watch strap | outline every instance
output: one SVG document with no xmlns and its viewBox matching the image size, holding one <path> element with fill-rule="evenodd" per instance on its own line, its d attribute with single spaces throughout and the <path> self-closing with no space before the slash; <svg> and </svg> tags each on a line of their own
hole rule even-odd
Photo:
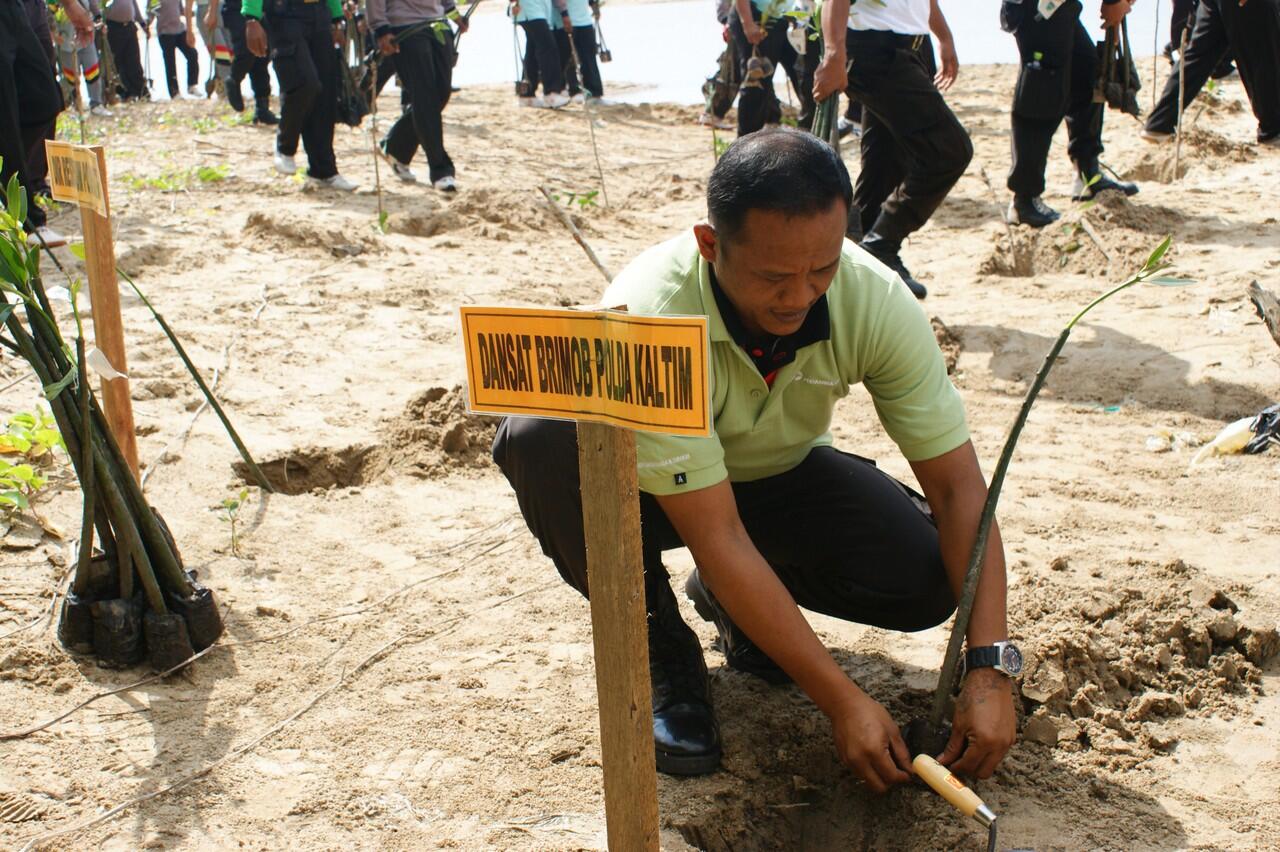
<svg viewBox="0 0 1280 852">
<path fill-rule="evenodd" d="M 965 671 L 980 668 L 997 668 L 1001 662 L 1001 650 L 999 646 L 992 645 L 969 649 L 965 656 Z"/>
</svg>

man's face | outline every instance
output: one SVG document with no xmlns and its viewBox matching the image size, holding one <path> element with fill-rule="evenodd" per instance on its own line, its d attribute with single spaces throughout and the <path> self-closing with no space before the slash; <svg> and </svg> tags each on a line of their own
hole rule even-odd
<svg viewBox="0 0 1280 852">
<path fill-rule="evenodd" d="M 701 255 L 713 265 L 718 282 L 734 307 L 747 331 L 754 335 L 785 336 L 799 330 L 811 308 L 829 288 L 840 263 L 847 219 L 845 204 L 837 198 L 826 211 L 808 216 L 790 217 L 780 212 L 755 209 L 749 210 L 738 233 L 726 244 L 710 225 L 700 224 L 694 228 Z"/>
</svg>

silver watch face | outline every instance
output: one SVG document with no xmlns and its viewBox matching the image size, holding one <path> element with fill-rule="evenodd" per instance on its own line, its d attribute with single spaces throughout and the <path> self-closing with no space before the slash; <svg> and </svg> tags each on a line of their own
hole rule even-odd
<svg viewBox="0 0 1280 852">
<path fill-rule="evenodd" d="M 1023 667 L 1023 658 L 1019 649 L 1014 644 L 1004 644 L 1001 649 L 1001 667 L 1009 676 L 1017 676 L 1021 674 Z"/>
</svg>

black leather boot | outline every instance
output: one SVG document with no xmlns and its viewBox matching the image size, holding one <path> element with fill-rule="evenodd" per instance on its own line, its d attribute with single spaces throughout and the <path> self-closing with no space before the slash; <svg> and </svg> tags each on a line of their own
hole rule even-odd
<svg viewBox="0 0 1280 852">
<path fill-rule="evenodd" d="M 227 79 L 225 86 L 225 96 L 228 104 L 236 113 L 243 112 L 245 108 L 245 104 L 239 82 L 232 79 Z"/>
<path fill-rule="evenodd" d="M 1139 192 L 1139 187 L 1134 183 L 1115 180 L 1103 173 L 1097 158 L 1077 162 L 1077 174 L 1073 187 L 1072 200 L 1077 202 L 1091 200 L 1099 193 L 1105 191 L 1120 191 L 1126 196 L 1133 196 Z"/>
<path fill-rule="evenodd" d="M 912 277 L 899 255 L 901 241 L 892 240 L 881 235 L 873 227 L 871 231 L 865 235 L 859 245 L 899 275 L 915 297 L 919 300 L 925 299 L 927 295 L 927 288 Z"/>
<path fill-rule="evenodd" d="M 650 601 L 647 619 L 649 656 L 652 693 L 653 728 L 657 771 L 673 775 L 701 775 L 713 772 L 719 767 L 722 753 L 718 727 L 711 704 L 708 676 L 699 639 L 680 615 L 675 597 L 668 583 L 663 582 L 656 601 Z"/>
<path fill-rule="evenodd" d="M 686 581 L 685 590 L 697 613 L 706 621 L 715 623 L 719 635 L 717 646 L 725 655 L 726 661 L 731 668 L 753 675 L 775 685 L 791 683 L 793 679 L 738 628 L 701 580 L 699 573 L 696 569 Z"/>
<path fill-rule="evenodd" d="M 254 124 L 259 124 L 267 126 L 274 126 L 279 124 L 279 118 L 271 111 L 270 106 L 269 98 L 258 98 L 256 101 L 255 111 L 253 119 Z"/>
<path fill-rule="evenodd" d="M 1022 224 L 1037 228 L 1042 228 L 1060 219 L 1060 214 L 1043 202 L 1040 196 L 1015 195 L 1006 214 L 1006 220 L 1011 224 Z"/>
</svg>

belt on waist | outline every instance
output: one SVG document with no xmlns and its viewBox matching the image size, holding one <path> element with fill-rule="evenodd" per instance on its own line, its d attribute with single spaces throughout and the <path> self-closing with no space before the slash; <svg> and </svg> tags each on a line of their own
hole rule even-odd
<svg viewBox="0 0 1280 852">
<path fill-rule="evenodd" d="M 927 35 L 906 35 L 888 31 L 872 30 L 849 30 L 850 39 L 860 42 L 888 45 L 913 51 L 919 50 L 925 42 Z"/>
</svg>

